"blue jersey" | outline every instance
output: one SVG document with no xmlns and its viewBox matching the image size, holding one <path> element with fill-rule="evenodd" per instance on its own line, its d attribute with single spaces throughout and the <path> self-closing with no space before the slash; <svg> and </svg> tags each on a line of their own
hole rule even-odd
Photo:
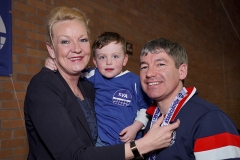
<svg viewBox="0 0 240 160">
<path fill-rule="evenodd" d="M 229 117 L 216 106 L 204 100 L 197 96 L 196 92 L 181 109 L 176 116 L 175 120 L 180 118 L 180 125 L 178 129 L 174 131 L 172 143 L 170 147 L 160 150 L 156 151 L 156 160 L 173 160 L 177 159 L 188 160 L 207 160 L 240 159 L 240 137 L 236 127 Z M 146 129 L 146 133 L 149 128 L 151 122 L 149 121 Z"/>
<path fill-rule="evenodd" d="M 123 129 L 132 124 L 137 115 L 137 111 L 143 108 L 147 109 L 149 105 L 150 100 L 142 90 L 139 77 L 131 72 L 126 71 L 117 76 L 113 78 L 106 78 L 101 75 L 97 69 L 94 69 L 86 73 L 83 74 L 87 80 L 91 82 L 94 86 L 96 94 L 95 103 L 95 110 L 97 118 L 98 129 L 98 133 L 101 140 L 107 144 L 105 145 L 112 145 L 122 143 L 119 138 L 119 134 Z M 136 139 L 142 137 L 142 133 L 140 130 L 137 134 Z"/>
</svg>

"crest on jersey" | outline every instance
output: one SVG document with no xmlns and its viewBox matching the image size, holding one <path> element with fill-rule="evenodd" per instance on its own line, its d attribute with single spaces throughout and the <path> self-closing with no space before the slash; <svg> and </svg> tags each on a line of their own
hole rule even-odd
<svg viewBox="0 0 240 160">
<path fill-rule="evenodd" d="M 125 89 L 122 89 L 118 90 L 114 93 L 112 101 L 114 102 L 112 103 L 120 106 L 127 106 L 131 103 L 132 97 L 131 93 L 127 90 Z"/>
</svg>

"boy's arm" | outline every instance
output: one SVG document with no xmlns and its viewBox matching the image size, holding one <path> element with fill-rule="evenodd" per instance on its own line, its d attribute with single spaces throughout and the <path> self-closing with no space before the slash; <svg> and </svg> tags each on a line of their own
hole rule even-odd
<svg viewBox="0 0 240 160">
<path fill-rule="evenodd" d="M 142 129 L 146 129 L 145 128 L 148 122 L 149 118 L 146 112 L 146 111 L 151 104 L 152 103 L 152 99 L 150 99 L 142 89 L 139 78 L 139 76 L 137 80 L 136 79 L 135 88 L 137 96 L 137 104 L 138 108 L 137 113 L 137 118 L 136 116 L 135 121 L 139 121 L 144 125 Z"/>
<path fill-rule="evenodd" d="M 94 85 L 94 78 L 95 70 L 93 69 L 84 69 L 81 73 L 81 77 L 88 81 L 92 82 Z M 54 61 L 51 57 L 48 57 L 45 61 L 45 67 L 53 71 L 54 71 L 58 70 L 56 65 Z"/>
<path fill-rule="evenodd" d="M 140 129 L 145 129 L 146 126 L 148 122 L 149 118 L 147 114 L 146 113 L 146 109 L 145 108 L 141 108 L 143 109 L 139 109 L 141 110 L 137 112 L 137 118 L 136 116 L 135 121 L 138 121 L 142 123 L 143 125 L 144 126 Z"/>
<path fill-rule="evenodd" d="M 131 125 L 125 128 L 120 132 L 119 136 L 121 141 L 124 142 L 130 142 L 136 138 L 136 134 L 137 134 L 140 129 L 141 131 L 141 128 L 145 125 L 139 121 L 133 121 L 135 122 Z"/>
<path fill-rule="evenodd" d="M 136 137 L 137 132 L 142 129 L 146 129 L 145 128 L 147 124 L 149 119 L 148 120 L 148 115 L 146 113 L 146 109 L 142 108 L 143 109 L 139 109 L 141 110 L 137 112 L 137 118 L 136 116 L 135 120 L 133 124 L 125 128 L 121 131 L 119 135 L 120 135 L 120 140 L 123 142 L 129 142 L 135 139 Z"/>
<path fill-rule="evenodd" d="M 54 61 L 51 57 L 48 57 L 45 61 L 45 67 L 53 71 L 56 71 L 57 69 L 57 68 Z"/>
</svg>

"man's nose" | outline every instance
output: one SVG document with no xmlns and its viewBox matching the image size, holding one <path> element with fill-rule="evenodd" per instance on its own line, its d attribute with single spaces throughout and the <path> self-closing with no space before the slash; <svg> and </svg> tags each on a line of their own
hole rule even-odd
<svg viewBox="0 0 240 160">
<path fill-rule="evenodd" d="M 155 77 L 157 74 L 154 68 L 155 67 L 149 66 L 147 71 L 146 74 L 147 77 Z"/>
</svg>

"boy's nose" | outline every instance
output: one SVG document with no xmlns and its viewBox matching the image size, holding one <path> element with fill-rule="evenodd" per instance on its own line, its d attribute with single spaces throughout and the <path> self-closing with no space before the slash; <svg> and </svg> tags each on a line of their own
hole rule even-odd
<svg viewBox="0 0 240 160">
<path fill-rule="evenodd" d="M 111 58 L 107 58 L 107 64 L 110 65 L 112 64 L 112 62 Z"/>
</svg>

